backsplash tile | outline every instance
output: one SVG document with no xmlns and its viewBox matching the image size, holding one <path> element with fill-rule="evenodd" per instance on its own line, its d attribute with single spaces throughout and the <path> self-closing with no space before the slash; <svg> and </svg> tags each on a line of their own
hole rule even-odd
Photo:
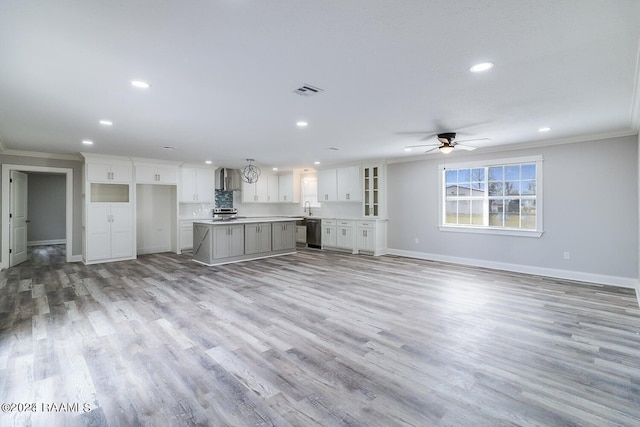
<svg viewBox="0 0 640 427">
<path fill-rule="evenodd" d="M 233 208 L 233 191 L 227 191 L 215 189 L 215 206 L 218 208 Z"/>
</svg>

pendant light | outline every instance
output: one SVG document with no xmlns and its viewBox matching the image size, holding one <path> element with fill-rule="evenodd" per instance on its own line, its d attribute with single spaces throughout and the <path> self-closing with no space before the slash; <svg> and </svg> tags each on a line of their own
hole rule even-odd
<svg viewBox="0 0 640 427">
<path fill-rule="evenodd" d="M 255 159 L 246 159 L 249 164 L 243 167 L 241 171 L 241 178 L 244 182 L 249 183 L 253 183 L 257 182 L 260 175 L 261 171 L 257 166 L 251 164 Z"/>
</svg>

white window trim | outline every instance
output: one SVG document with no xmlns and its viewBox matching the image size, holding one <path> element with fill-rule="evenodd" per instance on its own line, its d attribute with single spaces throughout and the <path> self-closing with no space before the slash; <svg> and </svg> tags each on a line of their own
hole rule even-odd
<svg viewBox="0 0 640 427">
<path fill-rule="evenodd" d="M 465 162 L 438 165 L 438 222 L 438 230 L 445 232 L 453 232 L 477 234 L 505 235 L 510 236 L 527 237 L 540 238 L 544 232 L 543 225 L 543 158 L 540 154 L 535 156 L 529 156 L 512 158 Z M 444 205 L 445 195 L 443 189 L 443 178 L 445 169 L 458 169 L 484 167 L 495 165 L 523 164 L 524 163 L 536 163 L 536 209 L 538 213 L 536 216 L 536 230 L 525 230 L 509 228 L 480 226 L 474 225 L 443 225 Z"/>
</svg>

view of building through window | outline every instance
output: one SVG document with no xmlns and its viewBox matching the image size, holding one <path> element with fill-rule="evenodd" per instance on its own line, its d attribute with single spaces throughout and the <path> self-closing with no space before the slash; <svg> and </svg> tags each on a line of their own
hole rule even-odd
<svg viewBox="0 0 640 427">
<path fill-rule="evenodd" d="M 535 230 L 537 226 L 537 163 L 525 163 L 524 164 L 490 165 L 482 167 L 451 169 L 444 170 L 443 188 L 444 202 L 443 225 L 451 225 Z"/>
</svg>

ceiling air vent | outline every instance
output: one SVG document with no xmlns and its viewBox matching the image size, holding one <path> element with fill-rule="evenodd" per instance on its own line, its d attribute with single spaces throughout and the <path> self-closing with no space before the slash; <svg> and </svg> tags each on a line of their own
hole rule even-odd
<svg viewBox="0 0 640 427">
<path fill-rule="evenodd" d="M 309 97 L 307 96 L 312 96 L 322 92 L 323 90 L 317 87 L 312 86 L 307 84 L 306 84 L 292 91 L 299 95 Z"/>
</svg>

